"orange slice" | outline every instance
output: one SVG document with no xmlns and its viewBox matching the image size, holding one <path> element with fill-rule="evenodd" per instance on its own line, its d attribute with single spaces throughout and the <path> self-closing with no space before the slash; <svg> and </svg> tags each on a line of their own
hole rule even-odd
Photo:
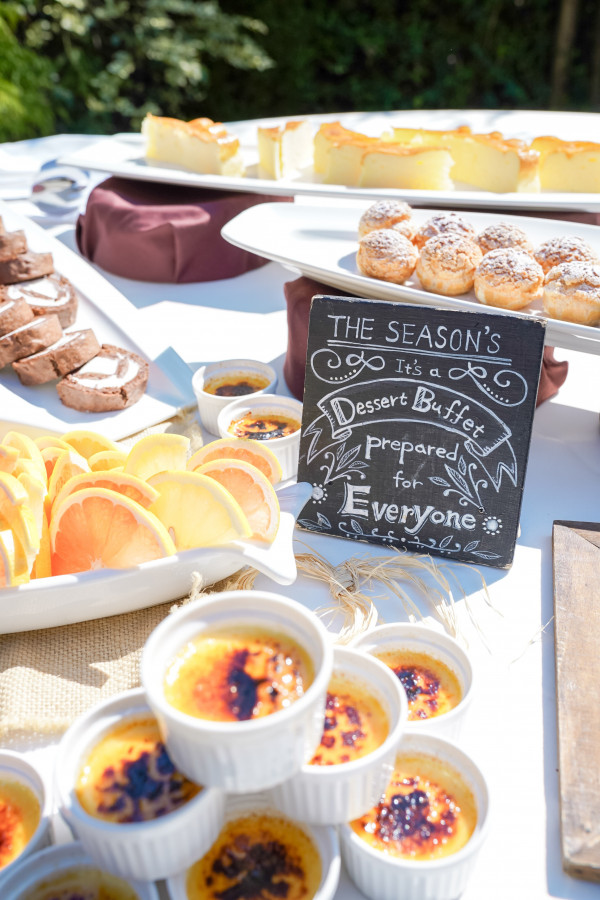
<svg viewBox="0 0 600 900">
<path fill-rule="evenodd" d="M 104 450 L 119 450 L 118 445 L 110 439 L 98 433 L 92 431 L 81 429 L 76 429 L 68 432 L 62 435 L 62 440 L 72 447 L 78 453 L 82 456 L 87 459 L 94 454 Z"/>
<path fill-rule="evenodd" d="M 14 563 L 14 550 L 12 534 L 9 530 L 0 531 L 0 587 L 12 586 L 15 582 Z"/>
<path fill-rule="evenodd" d="M 173 433 L 147 435 L 136 442 L 130 451 L 124 466 L 124 471 L 145 480 L 160 472 L 180 469 L 185 470 L 190 441 L 187 437 Z"/>
<path fill-rule="evenodd" d="M 40 536 L 35 521 L 33 513 L 28 505 L 28 494 L 23 485 L 14 477 L 8 473 L 0 472 L 0 529 L 4 530 L 8 528 L 12 533 L 15 544 L 15 560 L 14 565 L 15 573 L 18 577 L 30 571 L 40 546 Z"/>
<path fill-rule="evenodd" d="M 46 447 L 41 450 L 42 457 L 46 468 L 47 480 L 49 482 L 55 465 L 58 458 L 65 451 L 69 452 L 72 449 L 66 443 L 64 448 L 56 446 L 50 446 Z"/>
<path fill-rule="evenodd" d="M 226 438 L 211 442 L 198 450 L 188 461 L 187 468 L 192 471 L 197 470 L 200 466 L 217 459 L 238 459 L 251 464 L 263 472 L 273 485 L 278 483 L 281 479 L 282 472 L 280 464 L 273 451 L 264 446 L 259 442 L 247 439 L 237 438 Z"/>
<path fill-rule="evenodd" d="M 175 552 L 175 547 L 167 531 L 157 518 L 134 501 L 112 490 L 94 487 L 74 492 L 55 508 L 50 527 L 51 564 L 53 575 L 81 572 L 101 568 L 125 568 L 171 555 Z"/>
<path fill-rule="evenodd" d="M 251 530 L 243 510 L 229 492 L 214 480 L 194 472 L 176 471 L 165 471 L 152 477 L 149 482 L 160 494 L 159 498 L 150 506 L 150 510 L 163 522 L 179 551 L 196 547 L 222 545 L 235 539 L 251 537 Z"/>
<path fill-rule="evenodd" d="M 44 515 L 44 504 L 47 493 L 47 485 L 38 478 L 27 472 L 24 472 L 18 475 L 18 480 L 25 489 L 27 494 L 27 504 L 33 514 L 37 529 L 41 537 Z"/>
<path fill-rule="evenodd" d="M 31 579 L 37 579 L 52 576 L 51 565 L 51 556 L 50 547 L 49 526 L 47 517 L 44 511 L 39 551 L 32 568 L 31 573 Z"/>
<path fill-rule="evenodd" d="M 108 489 L 128 497 L 147 509 L 159 497 L 159 493 L 149 484 L 134 476 L 123 473 L 116 473 L 112 471 L 99 471 L 79 474 L 69 479 L 62 488 L 56 498 L 56 506 L 60 505 L 64 499 L 76 491 L 92 487 L 98 487 Z"/>
<path fill-rule="evenodd" d="M 102 450 L 87 458 L 91 471 L 104 471 L 113 469 L 119 467 L 123 467 L 127 458 L 127 454 L 121 450 Z"/>
<path fill-rule="evenodd" d="M 272 485 L 264 473 L 253 465 L 238 459 L 223 459 L 205 463 L 196 472 L 214 479 L 231 493 L 242 509 L 248 520 L 252 533 L 252 538 L 272 543 L 279 527 L 280 512 L 278 498 Z"/>
<path fill-rule="evenodd" d="M 51 508 L 62 487 L 75 475 L 85 472 L 89 472 L 89 466 L 86 459 L 72 449 L 68 451 L 62 451 L 55 463 L 48 485 L 48 492 L 47 507 Z"/>
</svg>

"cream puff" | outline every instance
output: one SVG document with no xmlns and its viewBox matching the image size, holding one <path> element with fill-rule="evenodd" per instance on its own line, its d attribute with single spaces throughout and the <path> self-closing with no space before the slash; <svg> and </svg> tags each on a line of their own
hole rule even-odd
<svg viewBox="0 0 600 900">
<path fill-rule="evenodd" d="M 598 256 L 585 240 L 577 236 L 559 236 L 548 240 L 541 244 L 535 251 L 533 255 L 546 275 L 554 267 L 568 262 L 577 261 L 594 263 L 598 261 Z"/>
<path fill-rule="evenodd" d="M 476 240 L 484 255 L 493 250 L 511 247 L 519 248 L 530 254 L 533 254 L 533 246 L 524 230 L 515 224 L 503 222 L 500 222 L 489 226 L 476 236 Z"/>
<path fill-rule="evenodd" d="M 543 294 L 543 306 L 546 313 L 553 318 L 574 323 L 593 326 L 600 324 L 600 264 L 576 261 L 561 264 L 551 269 L 546 277 Z"/>
<path fill-rule="evenodd" d="M 475 239 L 475 231 L 471 224 L 456 213 L 451 212 L 444 214 L 438 214 L 432 217 L 423 224 L 416 232 L 413 238 L 413 241 L 420 250 L 431 238 L 442 234 L 453 233 L 458 234 L 471 239 Z"/>
<path fill-rule="evenodd" d="M 436 236 L 427 241 L 420 254 L 416 267 L 416 273 L 424 289 L 444 295 L 453 296 L 465 293 L 472 289 L 475 271 L 482 258 L 481 250 L 472 239 L 457 233 L 445 233 Z"/>
<path fill-rule="evenodd" d="M 360 239 L 357 255 L 357 265 L 360 272 L 364 275 L 399 284 L 407 280 L 414 272 L 418 257 L 418 251 L 412 242 L 398 232 L 391 229 L 381 229 L 370 232 Z"/>
<path fill-rule="evenodd" d="M 535 259 L 523 250 L 516 248 L 503 248 L 489 252 L 484 256 L 475 273 L 474 288 L 477 299 L 484 304 L 510 310 L 517 310 L 525 307 L 542 296 L 544 277 L 543 269 Z"/>
<path fill-rule="evenodd" d="M 380 200 L 371 205 L 362 215 L 359 221 L 358 232 L 359 238 L 374 230 L 387 229 L 391 228 L 398 223 L 408 221 L 412 214 L 412 210 L 410 206 L 403 201 L 397 200 Z"/>
</svg>

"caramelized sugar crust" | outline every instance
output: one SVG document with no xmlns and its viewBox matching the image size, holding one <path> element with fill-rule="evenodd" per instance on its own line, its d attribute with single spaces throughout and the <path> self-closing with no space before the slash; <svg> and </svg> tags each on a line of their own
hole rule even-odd
<svg viewBox="0 0 600 900">
<path fill-rule="evenodd" d="M 288 707 L 302 696 L 314 679 L 313 665 L 308 655 L 296 641 L 286 635 L 240 628 L 230 631 L 214 631 L 200 636 L 183 647 L 168 668 L 164 684 L 165 698 L 173 706 L 186 714 L 213 721 L 236 722 L 263 717 Z"/>
<path fill-rule="evenodd" d="M 329 766 L 349 762 L 367 755 L 372 752 L 384 742 L 389 732 L 388 719 L 380 702 L 368 688 L 352 679 L 334 676 L 329 685 L 327 694 L 324 729 L 320 744 L 310 762 L 311 765 Z"/>
<path fill-rule="evenodd" d="M 207 393 L 218 396 L 242 396 L 262 390 L 269 384 L 269 379 L 254 373 L 228 373 L 210 379 L 204 386 L 203 389 Z"/>
<path fill-rule="evenodd" d="M 266 814 L 251 814 L 229 822 L 206 855 L 189 869 L 186 884 L 187 897 L 191 900 L 267 900 L 279 898 L 283 900 L 310 900 L 316 892 L 321 879 L 321 861 L 319 852 L 305 831 L 290 820 Z"/>
<path fill-rule="evenodd" d="M 233 436 L 258 440 L 267 440 L 286 436 L 300 430 L 301 423 L 295 418 L 281 414 L 267 414 L 254 413 L 249 411 L 241 417 L 230 424 L 228 430 Z"/>
<path fill-rule="evenodd" d="M 82 807 L 89 815 L 114 823 L 126 823 L 150 821 L 174 811 L 195 796 L 201 789 L 176 770 L 163 744 L 156 720 L 151 716 L 138 716 L 121 723 L 102 738 L 90 753 L 81 770 L 76 787 L 76 795 Z"/>
<path fill-rule="evenodd" d="M 0 870 L 6 866 L 20 855 L 38 827 L 41 817 L 41 810 L 39 800 L 31 789 L 17 781 L 0 780 Z"/>
<path fill-rule="evenodd" d="M 18 900 L 139 900 L 138 893 L 122 879 L 91 866 L 77 866 L 44 879 L 20 896 Z"/>
<path fill-rule="evenodd" d="M 354 832 L 372 847 L 391 856 L 417 860 L 430 860 L 451 855 L 464 847 L 473 833 L 477 820 L 477 811 L 474 797 L 461 775 L 445 761 L 426 755 L 407 755 L 399 754 L 391 781 L 379 804 L 366 814 L 350 823 Z"/>
<path fill-rule="evenodd" d="M 400 649 L 376 653 L 377 658 L 390 667 L 399 679 L 407 695 L 410 721 L 415 721 L 427 719 L 442 715 L 457 706 L 462 698 L 462 693 L 459 681 L 455 674 L 445 663 L 426 654 L 408 650 Z"/>
</svg>

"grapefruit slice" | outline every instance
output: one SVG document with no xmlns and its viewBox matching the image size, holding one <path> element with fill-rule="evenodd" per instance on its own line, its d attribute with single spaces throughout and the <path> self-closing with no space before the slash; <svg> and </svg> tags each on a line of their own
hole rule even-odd
<svg viewBox="0 0 600 900">
<path fill-rule="evenodd" d="M 54 508 L 50 529 L 51 564 L 53 576 L 104 568 L 122 569 L 171 555 L 175 552 L 175 546 L 165 528 L 157 518 L 134 501 L 114 491 L 103 488 L 94 487 L 74 492 Z"/>
<path fill-rule="evenodd" d="M 66 443 L 82 456 L 87 459 L 94 454 L 104 450 L 119 450 L 118 446 L 115 442 L 99 433 L 83 429 L 76 429 L 68 432 L 62 435 L 62 441 Z"/>
<path fill-rule="evenodd" d="M 87 458 L 91 471 L 104 471 L 113 469 L 117 467 L 123 467 L 127 458 L 127 454 L 121 450 L 102 450 Z"/>
<path fill-rule="evenodd" d="M 280 463 L 273 451 L 257 441 L 240 438 L 226 438 L 211 442 L 198 450 L 189 460 L 187 464 L 188 470 L 194 471 L 204 464 L 217 459 L 238 459 L 251 464 L 263 472 L 273 485 L 278 483 L 281 479 L 282 471 Z"/>
<path fill-rule="evenodd" d="M 203 465 L 195 472 L 212 478 L 228 490 L 239 504 L 247 518 L 252 532 L 251 538 L 271 543 L 274 539 L 278 531 L 280 514 L 278 498 L 272 485 L 266 475 L 253 465 L 238 459 L 217 459 Z"/>
<path fill-rule="evenodd" d="M 134 476 L 121 473 L 102 471 L 88 473 L 84 472 L 72 477 L 64 484 L 56 498 L 55 502 L 57 506 L 73 492 L 87 488 L 94 487 L 109 489 L 128 497 L 147 509 L 159 497 L 159 493 L 149 484 Z"/>
<path fill-rule="evenodd" d="M 55 500 L 63 486 L 75 475 L 90 471 L 88 461 L 73 449 L 66 451 L 62 451 L 55 462 L 48 485 L 48 498 L 47 505 L 51 509 Z"/>
<path fill-rule="evenodd" d="M 159 498 L 148 507 L 160 520 L 167 529 L 179 551 L 197 547 L 222 545 L 237 539 L 250 537 L 251 529 L 243 510 L 231 494 L 213 479 L 195 472 L 167 471 L 152 476 L 148 482 L 159 492 Z"/>
</svg>

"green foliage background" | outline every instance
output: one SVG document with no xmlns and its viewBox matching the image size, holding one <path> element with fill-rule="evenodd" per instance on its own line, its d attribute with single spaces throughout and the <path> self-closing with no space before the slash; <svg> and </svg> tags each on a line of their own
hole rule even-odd
<svg viewBox="0 0 600 900">
<path fill-rule="evenodd" d="M 549 108 L 551 76 L 560 4 L 551 0 L 459 0 L 447 5 L 435 0 L 306 0 L 300 3 L 283 3 L 279 0 L 225 0 L 221 3 L 177 0 L 0 0 L 0 142 L 56 132 L 111 132 L 137 129 L 147 111 L 184 118 L 206 115 L 223 121 L 271 115 L 404 108 Z M 598 109 L 597 78 L 591 61 L 600 54 L 600 6 L 597 0 L 580 0 L 578 24 L 563 109 Z"/>
</svg>

